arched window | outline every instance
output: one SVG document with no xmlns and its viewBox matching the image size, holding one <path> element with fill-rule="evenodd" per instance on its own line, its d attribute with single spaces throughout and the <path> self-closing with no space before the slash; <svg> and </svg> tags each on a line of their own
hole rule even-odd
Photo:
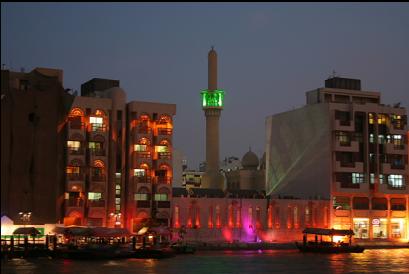
<svg viewBox="0 0 409 274">
<path fill-rule="evenodd" d="M 161 135 L 171 135 L 173 126 L 172 125 L 172 120 L 171 116 L 164 114 L 162 114 L 157 121 L 158 134 Z"/>
<path fill-rule="evenodd" d="M 70 112 L 69 117 L 82 117 L 84 116 L 84 112 L 79 108 L 73 108 Z"/>
<path fill-rule="evenodd" d="M 134 145 L 134 151 L 138 152 L 138 157 L 147 158 L 151 157 L 150 156 L 150 152 L 149 150 L 150 140 L 147 138 L 143 137 L 139 139 L 137 144 Z"/>
<path fill-rule="evenodd" d="M 84 129 L 84 125 L 83 121 L 84 113 L 80 108 L 73 108 L 70 112 L 68 119 L 70 128 L 73 129 L 80 129 L 78 130 Z"/>
</svg>

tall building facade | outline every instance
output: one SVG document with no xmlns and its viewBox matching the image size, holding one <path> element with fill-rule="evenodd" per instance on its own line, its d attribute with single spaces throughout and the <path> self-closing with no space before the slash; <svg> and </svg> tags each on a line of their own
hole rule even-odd
<svg viewBox="0 0 409 274">
<path fill-rule="evenodd" d="M 119 80 L 93 79 L 82 86 L 81 93 L 86 96 L 76 96 L 68 118 L 67 129 L 67 152 L 65 207 L 64 223 L 68 225 L 73 224 L 80 225 L 124 227 L 135 233 L 145 222 L 152 219 L 168 225 L 170 221 L 170 200 L 172 196 L 172 155 L 173 117 L 176 112 L 176 105 L 138 101 L 126 102 L 126 94 L 119 86 Z M 104 90 L 94 90 L 95 87 L 108 88 Z"/>
<path fill-rule="evenodd" d="M 66 118 L 75 97 L 63 89 L 63 71 L 56 69 L 36 68 L 29 73 L 1 70 L 1 214 L 10 217 L 17 224 L 22 224 L 26 222 L 21 215 L 31 212 L 29 220 L 31 224 L 55 223 L 63 217 L 63 209 L 65 178 L 65 160 L 64 156 L 66 133 L 63 129 Z"/>
<path fill-rule="evenodd" d="M 409 235 L 409 211 L 407 124 L 406 109 L 397 105 L 389 106 L 381 103 L 380 92 L 362 91 L 359 80 L 334 77 L 325 81 L 325 88 L 320 88 L 306 93 L 307 105 L 299 109 L 267 117 L 266 122 L 267 143 L 266 148 L 266 192 L 274 197 L 289 194 L 302 198 L 319 197 L 330 200 L 331 227 L 355 230 L 355 238 L 370 239 L 406 239 Z"/>
</svg>

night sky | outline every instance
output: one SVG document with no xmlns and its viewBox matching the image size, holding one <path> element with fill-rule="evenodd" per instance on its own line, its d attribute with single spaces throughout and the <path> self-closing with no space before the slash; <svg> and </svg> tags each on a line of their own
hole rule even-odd
<svg viewBox="0 0 409 274">
<path fill-rule="evenodd" d="M 81 84 L 95 77 L 120 80 L 121 86 L 127 93 L 128 100 L 150 101 L 177 104 L 177 114 L 175 120 L 174 147 L 184 152 L 189 160 L 189 168 L 197 168 L 200 161 L 205 160 L 205 118 L 201 108 L 200 91 L 207 88 L 207 55 L 210 48 L 214 44 L 219 60 L 219 88 L 226 90 L 225 107 L 221 117 L 221 158 L 228 156 L 242 157 L 249 147 L 260 156 L 264 153 L 266 116 L 300 107 L 305 104 L 305 92 L 323 86 L 325 80 L 335 71 L 337 76 L 362 79 L 362 89 L 382 92 L 382 100 L 386 105 L 401 102 L 401 106 L 409 107 L 409 3 L 283 4 L 268 3 L 258 4 L 243 3 L 237 4 L 184 3 L 174 4 L 103 3 L 97 4 L 65 3 L 43 4 L 1 3 L 1 62 L 9 69 L 19 71 L 23 66 L 27 72 L 36 67 L 58 68 L 64 70 L 64 87 L 79 91 Z"/>
</svg>

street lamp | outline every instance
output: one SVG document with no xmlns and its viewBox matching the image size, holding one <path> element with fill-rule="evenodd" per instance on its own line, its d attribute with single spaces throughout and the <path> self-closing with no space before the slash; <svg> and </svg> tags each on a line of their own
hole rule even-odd
<svg viewBox="0 0 409 274">
<path fill-rule="evenodd" d="M 115 227 L 119 227 L 121 224 L 121 213 L 110 213 L 111 218 L 115 218 Z"/>
<path fill-rule="evenodd" d="M 32 212 L 30 211 L 26 212 L 19 212 L 20 219 L 23 221 L 23 224 L 25 228 L 26 224 L 29 224 L 31 220 Z"/>
</svg>

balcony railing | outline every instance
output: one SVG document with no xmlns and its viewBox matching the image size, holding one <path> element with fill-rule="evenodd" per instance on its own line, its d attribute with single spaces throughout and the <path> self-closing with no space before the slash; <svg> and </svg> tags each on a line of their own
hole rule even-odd
<svg viewBox="0 0 409 274">
<path fill-rule="evenodd" d="M 149 183 L 151 182 L 151 178 L 146 176 L 141 177 L 135 176 L 134 177 L 134 182 L 137 183 Z"/>
<path fill-rule="evenodd" d="M 88 200 L 88 206 L 91 207 L 105 207 L 105 200 Z"/>
<path fill-rule="evenodd" d="M 150 208 L 151 206 L 151 201 L 147 200 L 138 200 L 137 203 L 137 208 Z"/>
<path fill-rule="evenodd" d="M 138 158 L 144 158 L 146 159 L 151 158 L 151 153 L 148 151 L 135 151 L 137 159 Z"/>
<path fill-rule="evenodd" d="M 358 189 L 360 188 L 360 184 L 354 184 L 350 182 L 341 182 L 340 184 L 341 188 L 349 188 Z"/>
<path fill-rule="evenodd" d="M 171 182 L 171 177 L 167 177 L 157 176 L 156 178 L 156 182 L 160 184 L 170 184 Z"/>
<path fill-rule="evenodd" d="M 157 207 L 160 208 L 170 208 L 170 201 L 157 201 Z"/>
<path fill-rule="evenodd" d="M 137 126 L 137 133 L 140 134 L 147 134 L 151 133 L 151 130 L 153 130 L 149 127 L 144 125 L 141 125 Z"/>
<path fill-rule="evenodd" d="M 105 181 L 106 177 L 106 175 L 104 174 L 100 174 L 98 175 L 92 175 L 91 178 L 92 181 L 100 182 Z"/>
<path fill-rule="evenodd" d="M 100 124 L 92 123 L 93 124 L 89 124 L 89 127 L 91 132 L 106 132 L 107 128 L 108 127 L 104 124 Z"/>
<path fill-rule="evenodd" d="M 99 156 L 105 156 L 106 152 L 105 154 L 105 149 L 94 148 L 90 148 L 89 151 L 92 154 L 90 155 Z"/>
<path fill-rule="evenodd" d="M 80 181 L 84 180 L 84 174 L 80 173 L 68 173 L 67 175 L 67 179 L 71 181 Z"/>
<path fill-rule="evenodd" d="M 70 198 L 66 200 L 65 199 L 66 206 L 69 207 L 83 207 L 84 205 L 84 200 L 80 198 Z"/>
<path fill-rule="evenodd" d="M 158 135 L 172 135 L 172 129 L 170 128 L 158 128 Z"/>
<path fill-rule="evenodd" d="M 406 185 L 394 185 L 388 184 L 388 189 L 393 190 L 404 190 L 406 189 Z"/>
<path fill-rule="evenodd" d="M 171 153 L 169 152 L 158 152 L 158 158 L 161 159 L 170 159 L 171 157 Z"/>
<path fill-rule="evenodd" d="M 72 148 L 68 147 L 67 149 L 69 154 L 72 155 L 83 155 L 84 153 L 84 148 Z"/>
</svg>

